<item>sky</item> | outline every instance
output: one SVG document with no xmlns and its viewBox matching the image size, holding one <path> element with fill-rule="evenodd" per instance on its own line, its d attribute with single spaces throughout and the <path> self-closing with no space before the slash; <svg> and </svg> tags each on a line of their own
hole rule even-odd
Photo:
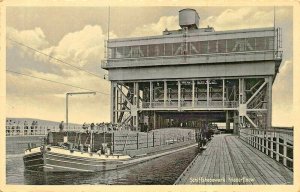
<svg viewBox="0 0 300 192">
<path fill-rule="evenodd" d="M 110 120 L 110 82 L 102 78 L 107 72 L 100 67 L 101 62 L 104 58 L 104 43 L 108 35 L 108 7 L 6 7 L 6 37 L 31 47 L 39 51 L 63 60 L 71 64 L 97 75 L 97 76 L 76 69 L 17 44 L 7 39 L 6 52 L 6 69 L 17 72 L 81 87 L 99 92 L 95 95 L 77 95 L 69 98 L 69 122 L 79 123 L 88 122 L 106 122 Z M 71 92 L 85 91 L 80 89 L 36 79 L 18 74 L 6 72 L 6 117 L 34 118 L 57 121 L 65 120 L 65 93 Z M 118 38 L 155 35 L 161 35 L 165 29 L 172 30 L 179 29 L 178 20 L 178 11 L 184 7 L 110 7 L 110 29 L 109 34 L 110 38 Z M 293 126 L 294 122 L 290 118 L 293 112 L 293 7 L 276 7 L 276 27 L 281 27 L 283 33 L 282 42 L 284 54 L 280 70 L 273 85 L 273 126 Z M 274 19 L 273 7 L 189 7 L 196 9 L 200 17 L 200 27 L 212 26 L 216 31 L 264 27 L 272 27 Z"/>
</svg>

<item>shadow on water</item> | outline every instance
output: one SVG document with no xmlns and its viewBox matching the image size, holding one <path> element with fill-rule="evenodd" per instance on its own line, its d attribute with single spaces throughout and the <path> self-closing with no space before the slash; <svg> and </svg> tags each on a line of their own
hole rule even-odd
<svg viewBox="0 0 300 192">
<path fill-rule="evenodd" d="M 22 160 L 22 155 L 12 156 L 7 156 L 7 184 L 16 184 L 39 185 L 67 185 L 78 184 L 76 185 L 85 184 L 105 184 L 109 185 L 112 184 L 116 185 L 123 184 L 140 185 L 138 184 L 151 185 L 173 184 L 175 181 L 189 164 L 197 154 L 196 148 L 191 148 L 187 150 L 154 159 L 143 163 L 118 170 L 114 170 L 103 172 L 91 173 L 75 172 L 53 173 L 49 173 L 24 171 L 24 168 Z"/>
</svg>

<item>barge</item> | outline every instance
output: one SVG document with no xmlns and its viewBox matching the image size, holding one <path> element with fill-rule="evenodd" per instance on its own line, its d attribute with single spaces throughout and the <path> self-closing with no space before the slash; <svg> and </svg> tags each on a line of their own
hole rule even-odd
<svg viewBox="0 0 300 192">
<path fill-rule="evenodd" d="M 30 146 L 25 150 L 25 154 L 23 158 L 25 170 L 29 171 L 52 172 L 98 172 L 118 169 L 122 168 L 143 162 L 159 157 L 197 146 L 195 140 L 191 140 L 179 143 L 172 144 L 168 144 L 155 148 L 140 150 L 139 153 L 130 153 L 127 151 L 123 151 L 122 153 L 114 151 L 114 144 L 112 134 L 103 133 L 95 134 L 88 133 L 50 132 L 44 140 L 44 142 L 41 146 L 35 147 Z"/>
</svg>

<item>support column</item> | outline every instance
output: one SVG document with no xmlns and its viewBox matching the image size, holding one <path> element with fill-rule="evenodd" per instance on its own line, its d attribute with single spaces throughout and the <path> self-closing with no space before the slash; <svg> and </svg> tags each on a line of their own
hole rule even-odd
<svg viewBox="0 0 300 192">
<path fill-rule="evenodd" d="M 226 112 L 226 131 L 229 131 L 230 129 L 230 117 L 228 109 Z"/>
<path fill-rule="evenodd" d="M 166 107 L 167 95 L 167 83 L 168 82 L 164 81 L 164 107 Z"/>
<path fill-rule="evenodd" d="M 210 82 L 208 78 L 207 80 L 207 109 L 209 106 L 209 82 Z"/>
<path fill-rule="evenodd" d="M 115 107 L 117 111 L 122 109 L 122 106 L 120 106 L 121 101 L 119 100 L 120 98 L 119 99 L 120 95 L 120 94 L 118 90 L 119 89 L 115 89 L 114 93 L 115 91 L 115 95 L 116 99 L 115 97 L 115 103 L 116 107 Z M 116 121 L 118 121 L 119 116 L 119 112 L 117 112 L 116 111 L 115 116 Z"/>
<path fill-rule="evenodd" d="M 115 120 L 115 112 L 114 114 L 115 106 L 115 84 L 112 80 L 111 82 L 111 99 L 110 103 L 111 101 L 111 105 L 110 118 L 112 123 L 116 123 Z"/>
<path fill-rule="evenodd" d="M 192 80 L 192 108 L 194 108 L 195 102 L 195 82 L 196 81 Z"/>
<path fill-rule="evenodd" d="M 268 84 L 267 88 L 268 92 L 268 100 L 267 115 L 267 120 L 266 124 L 267 128 L 268 129 L 272 128 L 272 84 L 273 80 L 271 76 L 269 77 L 268 78 Z"/>
<path fill-rule="evenodd" d="M 238 112 L 236 111 L 232 112 L 234 113 L 233 122 L 233 130 L 234 134 L 238 135 L 239 134 L 238 123 Z"/>
<path fill-rule="evenodd" d="M 156 129 L 156 111 L 152 111 L 154 112 L 153 121 L 153 129 Z"/>
<path fill-rule="evenodd" d="M 222 79 L 222 105 L 224 109 L 225 106 L 225 79 Z"/>
<path fill-rule="evenodd" d="M 270 133 L 266 132 L 266 136 L 265 141 L 266 139 L 266 143 L 265 148 L 266 146 L 265 151 L 266 155 L 269 155 L 269 140 L 268 142 L 269 138 L 269 134 Z"/>
<path fill-rule="evenodd" d="M 139 86 L 138 82 L 134 82 L 134 100 L 133 105 L 136 105 L 137 108 L 139 108 Z"/>
<path fill-rule="evenodd" d="M 154 82 L 150 81 L 150 101 L 149 108 L 152 108 L 153 94 L 153 83 Z"/>
<path fill-rule="evenodd" d="M 137 110 L 139 107 L 139 86 L 138 82 L 134 82 L 134 99 L 133 104 L 136 109 L 134 118 L 135 122 L 134 122 L 136 130 L 137 132 L 139 129 L 139 119 L 138 110 Z"/>
<path fill-rule="evenodd" d="M 179 79 L 178 81 L 178 110 L 180 110 L 181 106 L 181 83 Z"/>
<path fill-rule="evenodd" d="M 245 103 L 244 92 L 244 87 L 245 89 L 244 84 L 244 79 L 242 78 L 240 79 L 239 80 L 239 96 L 238 100 L 239 104 L 240 105 Z M 239 113 L 239 125 L 240 127 L 243 123 L 244 125 L 244 119 L 245 117 L 240 115 Z"/>
</svg>

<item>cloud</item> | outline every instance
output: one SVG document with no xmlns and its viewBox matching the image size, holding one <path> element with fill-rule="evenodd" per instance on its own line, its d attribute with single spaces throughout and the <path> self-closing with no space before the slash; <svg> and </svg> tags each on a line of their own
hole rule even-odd
<svg viewBox="0 0 300 192">
<path fill-rule="evenodd" d="M 294 122 L 291 118 L 293 115 L 293 64 L 292 60 L 288 60 L 281 64 L 281 66 L 279 72 L 273 85 L 273 121 L 274 125 L 285 126 L 293 126 Z"/>
<path fill-rule="evenodd" d="M 67 34 L 61 39 L 57 45 L 50 45 L 45 36 L 43 31 L 39 28 L 36 28 L 32 30 L 19 31 L 11 27 L 7 27 L 7 35 L 9 38 L 26 45 L 55 58 L 58 58 L 78 67 L 86 67 L 90 69 L 95 70 L 102 71 L 102 75 L 104 73 L 99 67 L 101 60 L 104 59 L 104 41 L 107 40 L 107 33 L 104 33 L 101 27 L 97 25 L 92 26 L 87 24 L 83 29 L 73 32 Z M 26 56 L 34 61 L 39 62 L 47 63 L 47 64 L 59 66 L 60 69 L 69 68 L 65 66 L 62 63 L 24 47 L 16 45 L 15 43 L 9 42 L 7 46 L 9 52 L 12 49 L 17 49 L 18 54 L 20 54 L 22 58 Z M 112 31 L 109 36 L 112 38 L 116 38 L 116 36 Z M 44 66 L 46 70 L 49 67 Z"/>
<path fill-rule="evenodd" d="M 200 21 L 201 27 L 211 26 L 215 28 L 215 30 L 221 31 L 222 30 L 242 29 L 246 28 L 250 28 L 269 27 L 273 25 L 273 14 L 272 10 L 267 11 L 265 10 L 255 10 L 258 8 L 252 7 L 242 7 L 244 8 L 234 9 L 227 9 L 217 16 L 210 16 L 206 18 L 202 21 Z"/>
<path fill-rule="evenodd" d="M 166 29 L 171 30 L 178 29 L 178 16 L 163 16 L 156 22 L 155 22 L 141 26 L 136 27 L 133 31 L 129 36 L 132 37 L 146 36 L 161 35 L 164 30 Z"/>
<path fill-rule="evenodd" d="M 65 118 L 65 95 L 67 92 L 84 91 L 84 90 L 46 81 L 7 72 L 6 76 L 7 90 L 7 116 L 12 117 L 29 117 L 56 120 Z M 47 41 L 43 31 L 39 28 L 23 31 L 19 31 L 11 27 L 7 27 L 7 36 L 10 38 L 27 45 L 42 52 L 63 60 L 78 67 L 89 67 L 96 70 L 90 72 L 100 75 L 104 72 L 99 65 L 104 53 L 104 41 L 106 37 L 100 26 L 92 26 L 88 25 L 79 31 L 68 33 L 62 38 L 57 45 L 50 45 Z M 7 69 L 23 73 L 32 76 L 72 85 L 92 90 L 103 92 L 108 94 L 110 91 L 110 86 L 109 82 L 87 73 L 70 67 L 31 50 L 10 42 L 7 46 Z M 70 121 L 81 123 L 85 121 L 109 121 L 109 95 L 105 95 L 98 93 L 95 97 L 86 98 L 85 96 L 80 97 L 74 96 L 72 105 L 70 109 Z M 109 35 L 115 37 L 114 32 Z"/>
<path fill-rule="evenodd" d="M 49 42 L 47 41 L 44 33 L 41 28 L 35 28 L 31 30 L 27 30 L 19 31 L 14 28 L 8 26 L 6 29 L 6 33 L 8 38 L 24 44 L 30 45 L 33 48 L 38 49 L 42 49 L 47 47 L 48 45 L 49 47 Z M 9 40 L 8 42 L 8 46 L 12 46 Z"/>
<path fill-rule="evenodd" d="M 93 63 L 94 64 L 99 63 L 100 59 L 104 57 L 103 52 L 104 54 L 104 41 L 106 38 L 105 33 L 104 35 L 101 26 L 96 26 L 86 25 L 82 30 L 66 34 L 57 45 L 49 48 L 45 51 L 54 56 L 60 58 L 64 60 L 71 61 L 82 67 L 83 66 L 89 63 Z"/>
<path fill-rule="evenodd" d="M 8 117 L 29 117 L 53 120 L 63 120 L 65 117 L 65 96 L 67 92 L 73 92 L 86 91 L 79 89 L 59 84 L 18 75 L 7 73 L 7 94 L 6 101 L 8 105 L 6 111 Z M 70 122 L 74 122 L 81 123 L 85 121 L 90 122 L 98 120 L 99 121 L 109 121 L 109 112 L 110 96 L 98 93 L 94 96 L 80 95 L 70 97 Z M 71 76 L 67 77 L 53 74 L 27 70 L 25 73 L 34 76 L 74 85 L 81 87 L 103 92 L 109 93 L 110 87 L 108 81 L 100 80 L 98 78 L 89 76 L 83 72 L 79 72 L 75 73 Z"/>
</svg>

